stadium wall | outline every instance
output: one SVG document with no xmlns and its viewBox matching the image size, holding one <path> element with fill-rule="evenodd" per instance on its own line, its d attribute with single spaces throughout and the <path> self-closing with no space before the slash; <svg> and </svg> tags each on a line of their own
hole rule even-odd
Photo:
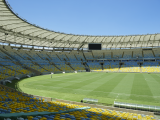
<svg viewBox="0 0 160 120">
<path fill-rule="evenodd" d="M 74 51 L 76 50 L 70 51 L 47 51 L 42 49 L 36 50 L 38 49 L 28 49 L 20 47 L 21 48 L 10 46 L 4 46 L 0 45 L 0 69 L 1 80 L 5 80 L 7 79 L 11 80 L 15 78 L 16 77 L 22 78 L 28 75 L 32 76 L 37 75 L 50 74 L 51 72 L 56 73 L 61 73 L 63 72 L 68 73 L 72 73 L 75 71 L 85 71 L 86 68 L 90 69 L 92 71 L 117 72 L 132 72 L 145 73 L 143 72 L 150 73 L 159 73 L 160 71 L 160 48 L 148 49 L 140 49 L 118 50 L 103 50 L 97 51 L 99 50 L 91 51 Z"/>
</svg>

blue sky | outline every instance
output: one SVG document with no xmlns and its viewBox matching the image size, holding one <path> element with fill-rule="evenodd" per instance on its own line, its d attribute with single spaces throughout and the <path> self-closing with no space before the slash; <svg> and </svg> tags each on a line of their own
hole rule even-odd
<svg viewBox="0 0 160 120">
<path fill-rule="evenodd" d="M 32 23 L 33 23 L 42 27 L 57 31 L 68 33 L 83 35 L 123 35 L 146 34 L 151 34 L 160 33 L 160 0 L 8 0 L 12 8 L 21 16 Z"/>
</svg>

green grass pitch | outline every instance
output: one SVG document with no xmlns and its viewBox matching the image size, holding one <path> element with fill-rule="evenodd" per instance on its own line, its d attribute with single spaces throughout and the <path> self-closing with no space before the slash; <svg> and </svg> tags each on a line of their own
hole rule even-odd
<svg viewBox="0 0 160 120">
<path fill-rule="evenodd" d="M 79 73 L 53 74 L 51 79 L 51 75 L 46 75 L 33 77 L 24 79 L 18 82 L 16 80 L 14 83 L 10 84 L 8 82 L 7 86 L 10 86 L 29 94 L 37 95 L 41 96 L 67 100 L 76 101 L 80 102 L 81 99 L 86 98 L 90 98 L 97 99 L 102 103 L 114 104 L 114 101 L 124 102 L 142 104 L 151 105 L 155 105 L 160 106 L 160 74 L 134 73 L 99 73 L 95 72 L 93 73 Z"/>
</svg>

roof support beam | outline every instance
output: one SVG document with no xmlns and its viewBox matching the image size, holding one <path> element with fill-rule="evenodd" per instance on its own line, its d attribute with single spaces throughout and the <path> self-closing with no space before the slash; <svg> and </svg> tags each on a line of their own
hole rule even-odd
<svg viewBox="0 0 160 120">
<path fill-rule="evenodd" d="M 24 35 L 25 33 L 25 32 L 29 30 L 33 30 L 37 28 L 30 28 L 28 29 L 27 29 L 19 31 L 19 32 L 23 32 Z M 29 32 L 29 34 L 30 34 L 30 33 Z"/>
<path fill-rule="evenodd" d="M 9 30 L 14 30 L 14 31 L 19 28 L 27 27 L 29 25 L 23 25 L 25 26 L 14 27 L 16 28 L 12 28 Z"/>
<path fill-rule="evenodd" d="M 18 24 L 25 23 L 23 22 L 19 22 L 17 23 L 18 22 L 14 23 L 3 25 L 1 26 L 6 26 Z"/>
<path fill-rule="evenodd" d="M 1 21 L 17 21 L 17 19 L 7 19 L 5 20 L 0 20 Z"/>
<path fill-rule="evenodd" d="M 82 45 L 81 43 L 77 49 L 78 50 L 83 47 L 86 43 L 85 42 L 88 38 L 87 36 L 86 38 L 82 43 Z"/>
<path fill-rule="evenodd" d="M 62 38 L 61 39 L 61 40 L 65 38 L 67 35 L 66 35 Z M 63 43 L 59 46 L 60 48 L 62 44 L 65 44 Z M 73 37 L 73 36 L 72 35 L 72 37 Z"/>
<path fill-rule="evenodd" d="M 75 41 L 71 42 L 70 46 L 68 47 L 71 47 L 73 43 L 77 42 L 81 37 L 80 35 L 78 38 L 77 36 L 77 39 Z M 73 49 L 75 48 L 74 46 Z"/>
<path fill-rule="evenodd" d="M 77 50 L 79 51 L 85 44 L 81 44 L 81 45 Z"/>
<path fill-rule="evenodd" d="M 0 17 L 3 17 L 8 16 L 6 17 L 10 16 L 13 16 L 14 18 L 14 15 L 0 15 Z"/>
</svg>

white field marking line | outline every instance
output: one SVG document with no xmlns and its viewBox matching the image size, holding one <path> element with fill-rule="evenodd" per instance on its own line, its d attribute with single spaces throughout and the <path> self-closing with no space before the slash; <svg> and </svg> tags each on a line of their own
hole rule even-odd
<svg viewBox="0 0 160 120">
<path fill-rule="evenodd" d="M 27 80 L 24 84 L 23 82 L 23 85 L 30 82 L 30 81 L 35 82 L 39 80 L 35 80 L 31 79 L 31 80 L 27 82 Z M 53 78 L 64 77 L 62 76 L 55 76 L 57 77 L 53 77 Z M 68 76 L 70 75 L 65 75 Z M 49 80 L 52 81 L 54 80 Z M 72 74 L 71 73 L 71 75 L 72 75 Z"/>
<path fill-rule="evenodd" d="M 93 79 L 91 78 L 99 77 L 99 73 L 98 75 L 88 79 L 84 79 L 83 81 L 77 81 L 76 83 L 82 82 L 86 80 Z M 58 88 L 67 89 L 71 89 L 73 88 L 66 88 L 60 87 Z M 92 90 L 83 90 L 85 91 L 94 91 Z M 73 89 L 75 90 L 81 90 L 83 89 Z M 73 81 L 68 81 L 71 82 L 75 82 Z M 110 93 L 109 91 L 108 93 Z M 63 83 L 62 82 L 62 84 L 63 84 Z M 53 86 L 53 88 L 54 88 L 54 87 Z M 101 92 L 101 91 L 100 90 L 100 92 Z"/>
<path fill-rule="evenodd" d="M 83 81 L 91 79 L 98 77 L 100 76 L 95 76 L 91 78 L 90 77 L 87 79 L 83 79 Z M 77 80 L 80 79 L 79 77 Z M 77 83 L 80 82 L 79 80 Z M 70 82 L 71 82 L 71 81 L 67 81 Z M 68 77 L 67 79 L 69 79 Z M 66 79 L 66 78 L 65 77 L 65 79 Z M 72 81 L 72 82 L 73 82 L 74 81 Z"/>
<path fill-rule="evenodd" d="M 50 81 L 54 82 L 55 81 L 56 82 L 56 81 L 62 81 L 62 80 L 48 80 L 48 82 L 45 81 L 46 83 L 50 83 Z M 77 83 L 80 82 L 79 80 L 78 81 L 67 81 L 67 82 L 74 82 Z M 64 79 L 63 79 L 64 80 Z"/>
<path fill-rule="evenodd" d="M 97 74 L 98 75 L 88 79 L 84 79 L 82 82 L 86 80 L 87 80 L 97 77 L 101 77 L 101 75 Z M 66 88 L 60 87 L 58 88 L 67 89 L 73 89 L 71 88 Z M 82 90 L 84 91 L 92 91 L 94 90 Z M 81 90 L 83 89 L 74 89 L 77 90 Z M 109 92 L 103 92 L 104 93 L 111 93 Z M 78 81 L 77 83 L 81 82 L 82 81 Z M 102 92 L 102 91 L 96 91 L 98 92 Z M 68 81 L 71 82 L 75 82 L 73 81 Z M 115 94 L 116 94 L 116 93 L 115 92 Z M 117 92 L 117 94 L 118 94 L 118 93 Z"/>
<path fill-rule="evenodd" d="M 64 76 L 57 76 L 52 78 L 64 77 Z M 38 80 L 31 80 L 33 82 L 33 81 L 38 81 Z M 74 74 L 70 74 L 70 75 L 74 75 Z M 69 76 L 69 75 L 65 75 L 65 76 Z M 26 83 L 28 83 L 29 81 L 27 82 Z M 52 79 L 51 81 L 53 81 Z M 75 75 L 76 75 L 76 74 Z M 25 84 L 25 83 L 24 84 Z"/>
<path fill-rule="evenodd" d="M 67 81 L 69 82 L 73 82 L 78 83 L 82 81 Z"/>
<path fill-rule="evenodd" d="M 109 92 L 97 91 L 95 92 L 100 92 L 114 94 L 118 94 L 115 100 L 119 97 L 119 95 L 129 96 L 132 95 L 139 97 L 150 97 L 152 96 L 143 95 L 129 94 L 119 93 Z M 77 89 L 73 89 L 73 92 L 74 90 L 87 91 L 85 92 L 94 91 L 92 90 L 87 90 Z M 73 88 L 65 88 L 59 87 L 55 87 L 56 88 L 68 89 L 72 89 Z M 153 98 L 159 98 L 160 96 L 153 96 Z M 54 88 L 54 87 L 53 87 L 53 88 Z"/>
<path fill-rule="evenodd" d="M 145 81 L 154 82 L 155 83 L 159 83 L 157 81 L 149 80 L 148 81 L 146 77 Z"/>
<path fill-rule="evenodd" d="M 66 88 L 58 87 L 64 89 L 69 89 L 67 88 Z M 86 80 L 93 79 L 91 78 L 87 79 L 84 80 Z M 80 82 L 79 80 L 77 83 Z M 84 81 L 83 79 L 82 83 Z M 94 76 L 93 78 L 95 78 Z M 55 81 L 54 79 L 53 81 Z M 91 89 L 90 91 L 92 91 Z M 60 77 L 61 77 L 61 76 L 60 75 Z M 96 75 L 96 77 L 97 77 L 97 76 Z M 57 77 L 56 76 L 56 78 L 57 78 Z M 57 80 L 56 79 L 56 81 L 57 81 Z M 60 81 L 60 80 L 59 79 L 59 81 Z M 70 82 L 71 82 L 71 81 L 70 80 Z M 74 81 L 73 80 L 73 82 L 74 82 Z M 43 86 L 44 86 L 44 85 L 43 84 Z M 37 88 L 36 87 L 36 89 L 37 89 Z"/>
<path fill-rule="evenodd" d="M 50 86 L 52 87 L 46 87 L 49 88 L 63 88 L 61 87 L 54 87 Z"/>
<path fill-rule="evenodd" d="M 119 94 L 120 95 L 128 96 L 133 95 L 139 97 L 150 97 L 152 96 L 142 95 L 130 94 L 120 93 L 108 92 L 98 91 L 94 91 L 96 92 L 100 92 L 114 94 L 118 94 L 117 96 L 117 98 Z M 77 89 L 73 89 L 74 90 L 87 91 L 92 91 L 94 90 L 89 90 Z M 65 88 L 59 87 L 55 87 L 56 88 L 68 89 L 72 89 L 73 88 Z M 159 98 L 160 96 L 153 96 L 153 98 Z M 44 90 L 40 89 L 42 90 L 40 91 L 46 91 Z M 31 89 L 33 89 L 32 87 Z M 50 90 L 50 92 L 51 92 L 51 91 Z M 115 100 L 116 100 L 116 99 L 115 98 Z M 53 87 L 53 88 L 54 88 L 54 87 Z"/>
<path fill-rule="evenodd" d="M 114 94 L 119 94 L 116 96 L 121 95 L 129 96 L 132 95 L 140 97 L 160 97 L 160 96 L 154 96 L 142 95 L 130 94 L 120 93 L 108 92 L 98 91 L 94 91 L 96 92 L 100 92 Z M 75 90 L 88 91 L 92 91 L 94 90 L 89 90 L 77 89 L 73 89 Z M 72 89 L 70 88 L 61 88 L 64 89 Z"/>
<path fill-rule="evenodd" d="M 85 80 L 89 80 L 89 79 L 85 79 Z M 53 81 L 57 81 L 57 80 L 53 80 Z M 61 80 L 58 80 L 58 81 L 61 81 Z M 61 77 L 60 75 L 59 77 Z M 68 89 L 67 87 L 66 89 Z M 89 78 L 92 79 L 92 78 Z M 24 87 L 24 84 L 23 84 Z M 79 81 L 77 83 L 79 82 Z M 68 76 L 68 75 L 67 75 Z M 57 77 L 56 77 L 57 78 Z M 94 78 L 94 77 L 93 78 Z M 84 81 L 84 80 L 83 81 Z M 71 81 L 70 81 L 71 82 Z M 29 84 L 30 85 L 30 84 Z M 44 85 L 43 85 L 44 86 Z"/>
<path fill-rule="evenodd" d="M 62 81 L 60 80 L 53 80 L 56 81 Z"/>
<path fill-rule="evenodd" d="M 114 94 L 118 94 L 128 96 L 132 95 L 137 96 L 150 97 L 152 97 L 147 95 L 142 95 L 130 94 L 120 93 L 108 92 L 98 91 L 94 91 L 96 92 L 110 93 Z M 94 90 L 87 90 L 79 89 L 75 89 L 75 90 L 88 91 L 92 91 Z M 153 96 L 154 97 L 158 98 L 159 97 L 160 97 L 160 96 Z M 70 88 L 61 88 L 64 89 L 72 89 Z M 57 76 L 60 77 L 64 77 L 62 76 Z M 91 77 L 90 79 L 92 79 Z M 88 80 L 87 78 L 86 80 Z M 72 75 L 72 74 L 71 73 L 71 75 Z M 68 76 L 68 75 L 67 74 L 67 76 Z"/>
<path fill-rule="evenodd" d="M 64 75 L 60 76 L 57 76 L 53 77 L 54 75 L 51 77 L 55 78 L 59 77 L 63 77 L 73 75 L 77 75 L 75 74 L 69 74 L 71 75 L 66 75 L 62 76 Z"/>
<path fill-rule="evenodd" d="M 71 75 L 59 76 L 54 77 L 52 78 L 63 77 L 73 75 L 78 75 L 76 74 L 69 74 Z M 63 78 L 66 79 L 71 79 L 69 78 Z"/>
<path fill-rule="evenodd" d="M 94 91 L 96 92 L 100 92 L 114 94 L 118 94 L 116 98 L 120 95 L 123 95 L 128 96 L 132 95 L 140 97 L 151 97 L 151 96 L 143 95 L 129 94 L 122 93 L 108 92 L 98 91 Z M 72 89 L 74 90 L 87 91 L 92 91 L 94 90 L 90 90 L 78 89 Z M 58 88 L 67 89 L 71 89 L 73 88 L 68 88 L 58 87 L 54 87 L 52 88 Z M 160 96 L 153 96 L 155 98 L 159 98 Z M 44 85 L 40 85 L 38 86 L 42 86 Z"/>
<path fill-rule="evenodd" d="M 82 82 L 86 80 L 93 79 L 91 78 L 87 79 L 83 79 L 82 81 L 75 82 L 78 83 Z M 81 90 L 88 91 L 92 91 L 94 90 L 90 90 L 78 89 L 74 89 L 77 90 Z M 100 76 L 94 76 L 94 77 L 92 78 L 99 77 Z M 67 81 L 69 82 L 73 82 L 75 81 Z M 64 89 L 69 89 L 67 88 L 61 88 Z M 95 80 L 93 83 L 96 82 Z M 85 84 L 83 87 L 86 86 Z M 110 80 L 105 80 L 108 81 Z M 91 82 L 91 84 L 92 84 L 92 83 Z M 109 92 L 108 91 L 108 93 L 109 93 Z"/>
<path fill-rule="evenodd" d="M 58 88 L 67 89 L 71 89 L 73 88 L 68 88 L 58 87 L 54 87 L 52 88 Z M 82 82 L 80 81 L 75 82 L 77 83 Z M 75 81 L 68 81 L 70 82 L 74 82 Z M 88 91 L 93 91 L 91 90 L 85 90 Z M 85 80 L 89 80 L 89 79 L 85 79 Z M 44 85 L 40 85 L 43 86 L 44 88 Z M 84 81 L 83 79 L 82 83 Z M 77 90 L 79 89 L 74 89 Z M 96 77 L 92 77 L 94 78 Z M 90 80 L 91 79 L 92 79 L 91 77 Z M 80 88 L 79 90 L 81 90 Z M 55 81 L 55 80 L 54 79 L 54 81 Z M 59 81 L 60 81 L 60 80 L 59 79 Z M 65 84 L 66 84 L 66 83 L 65 82 Z M 37 89 L 37 88 L 36 87 L 36 89 Z"/>
<path fill-rule="evenodd" d="M 55 88 L 60 88 L 62 87 L 58 87 L 48 86 L 47 87 L 52 88 L 50 87 Z M 45 87 L 47 86 L 43 85 L 37 85 L 35 86 Z"/>
<path fill-rule="evenodd" d="M 52 88 L 58 88 L 58 89 L 63 87 L 54 87 L 50 86 L 52 87 L 46 87 L 51 89 L 49 90 L 52 90 Z M 43 87 L 45 86 L 41 86 L 39 87 Z M 34 89 L 38 89 L 40 88 L 36 88 Z M 44 89 L 39 89 L 42 90 Z M 48 90 L 48 89 L 47 88 L 47 90 Z"/>
<path fill-rule="evenodd" d="M 101 75 L 99 77 L 99 74 L 93 77 L 88 79 L 85 79 L 82 81 L 91 79 L 95 78 L 99 78 Z"/>
<path fill-rule="evenodd" d="M 82 80 L 84 81 L 80 81 L 77 79 L 79 81 L 74 83 L 78 83 L 77 84 L 91 79 L 95 78 L 95 75 L 93 78 L 85 79 Z M 65 84 L 67 83 L 63 83 L 61 84 Z M 63 86 L 65 87 L 69 86 L 67 85 L 68 86 Z M 64 89 L 66 88 L 61 88 Z M 73 81 L 73 80 L 72 79 L 72 81 Z M 75 81 L 75 80 L 74 79 L 74 81 Z M 84 84 L 84 86 L 85 86 L 85 85 Z"/>
<path fill-rule="evenodd" d="M 160 97 L 160 96 L 154 96 L 142 95 L 130 94 L 120 93 L 108 92 L 103 92 L 105 93 L 109 93 L 122 95 L 128 96 L 132 95 L 140 97 Z M 100 92 L 102 91 L 98 91 L 96 92 Z"/>
<path fill-rule="evenodd" d="M 116 101 L 116 98 L 117 100 L 119 93 L 115 99 Z"/>
</svg>

